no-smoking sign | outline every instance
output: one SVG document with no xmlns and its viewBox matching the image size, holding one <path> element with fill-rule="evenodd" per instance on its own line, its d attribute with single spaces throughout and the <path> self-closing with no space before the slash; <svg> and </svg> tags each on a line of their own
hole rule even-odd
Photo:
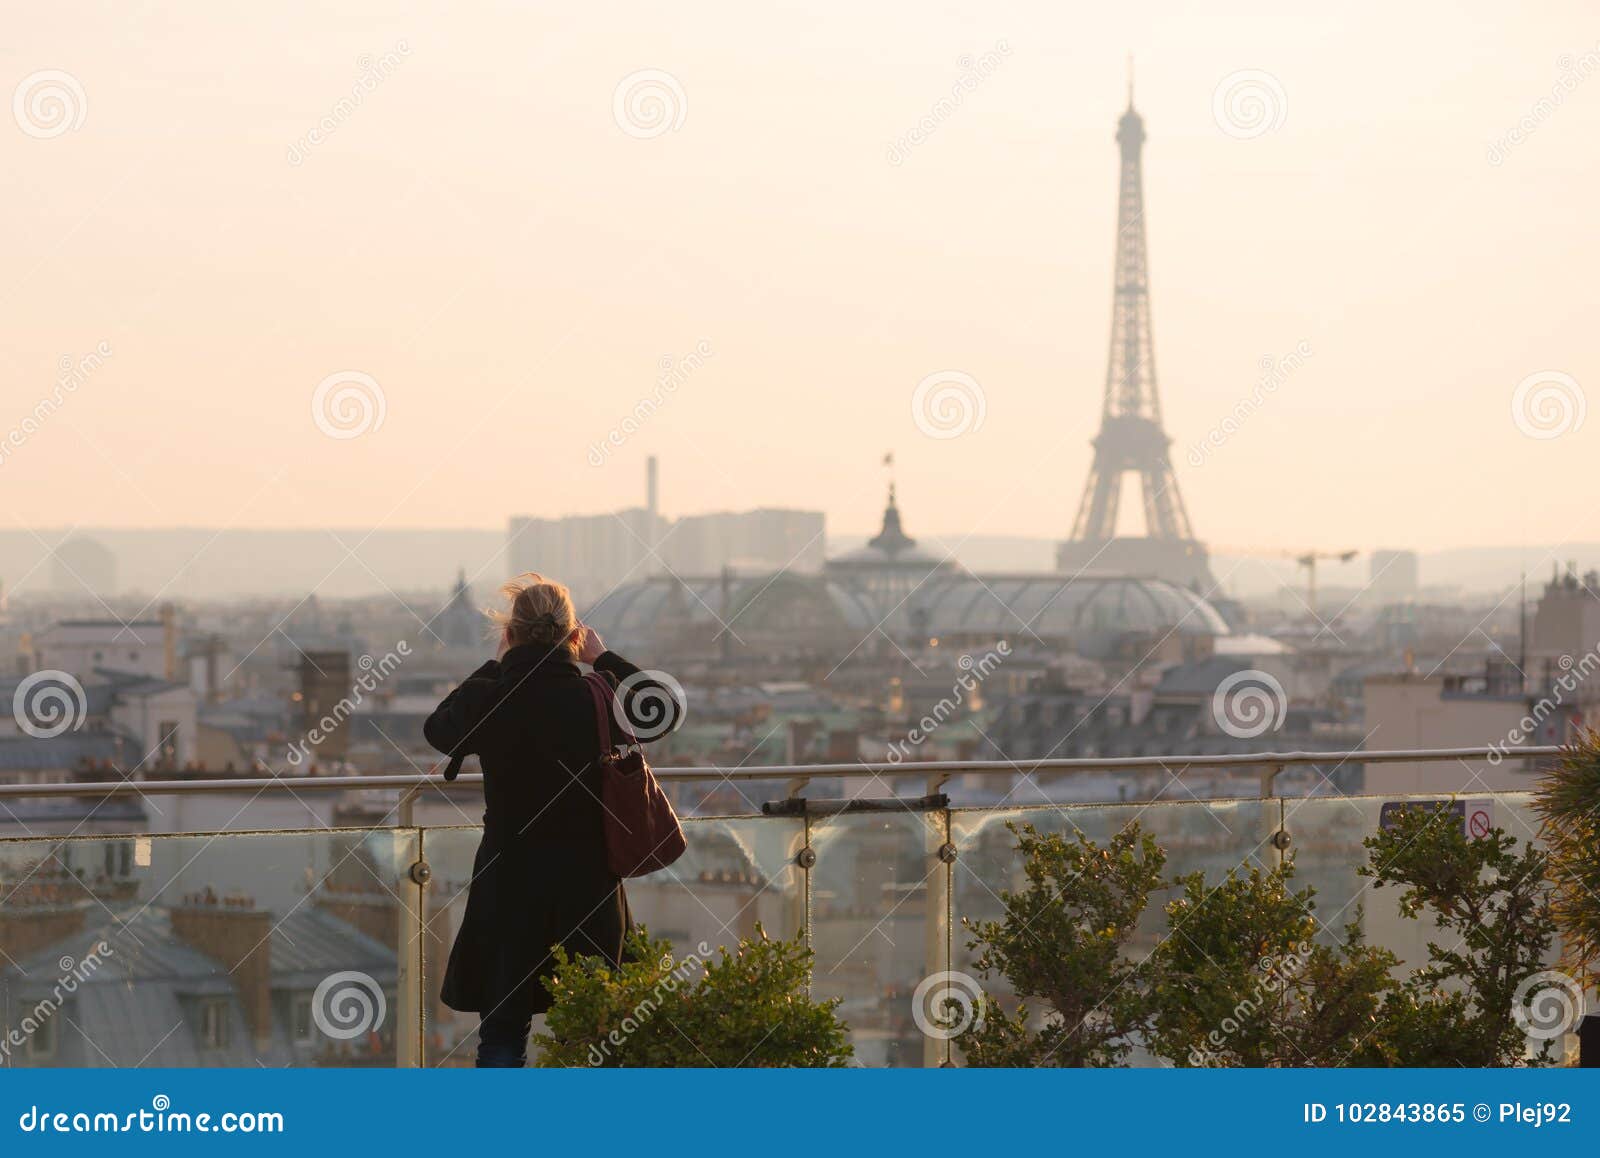
<svg viewBox="0 0 1600 1158">
<path fill-rule="evenodd" d="M 1416 809 L 1428 811 L 1442 810 L 1452 813 L 1460 819 L 1465 834 L 1472 839 L 1486 838 L 1494 828 L 1494 801 L 1490 798 L 1451 798 L 1447 799 L 1414 799 L 1386 802 L 1380 808 L 1380 828 L 1388 830 L 1399 812 Z"/>
</svg>

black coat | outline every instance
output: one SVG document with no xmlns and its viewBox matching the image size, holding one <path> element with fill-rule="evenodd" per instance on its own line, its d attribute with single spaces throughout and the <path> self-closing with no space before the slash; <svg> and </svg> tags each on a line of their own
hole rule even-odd
<svg viewBox="0 0 1600 1158">
<path fill-rule="evenodd" d="M 448 756 L 478 754 L 484 775 L 484 834 L 475 858 L 466 912 L 449 959 L 440 996 L 448 1007 L 465 1012 L 539 1013 L 548 1010 L 552 998 L 542 982 L 551 972 L 551 947 L 560 943 L 571 954 L 597 955 L 618 964 L 631 920 L 622 881 L 607 868 L 603 834 L 597 720 L 589 688 L 568 651 L 526 644 L 509 650 L 502 660 L 485 663 L 441 702 L 423 726 L 427 742 Z M 596 659 L 595 668 L 619 682 L 639 675 L 639 668 L 608 651 Z M 660 683 L 643 678 L 635 681 L 639 689 L 662 690 Z"/>
</svg>

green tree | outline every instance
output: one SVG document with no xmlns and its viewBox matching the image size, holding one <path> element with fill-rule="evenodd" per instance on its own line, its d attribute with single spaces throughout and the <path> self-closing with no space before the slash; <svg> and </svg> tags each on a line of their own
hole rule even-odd
<svg viewBox="0 0 1600 1158">
<path fill-rule="evenodd" d="M 1005 916 L 999 921 L 968 923 L 976 967 L 985 978 L 998 974 L 1021 1000 L 1013 1012 L 988 1001 L 982 1018 L 960 1041 L 969 1063 L 978 1066 L 1110 1066 L 1124 1059 L 1132 1047 L 1130 1040 L 1148 1021 L 1148 980 L 1124 952 L 1153 890 L 1160 888 L 1166 855 L 1151 836 L 1132 823 L 1101 847 L 1079 832 L 1073 840 L 1010 824 L 1024 859 L 1025 888 L 1000 893 Z"/>
<path fill-rule="evenodd" d="M 1517 1018 L 1518 1006 L 1527 1004 L 1522 984 L 1541 972 L 1554 935 L 1545 853 L 1530 842 L 1517 854 L 1517 841 L 1498 827 L 1479 838 L 1470 837 L 1449 805 L 1401 809 L 1389 827 L 1364 841 L 1370 861 L 1358 871 L 1373 881 L 1373 889 L 1400 886 L 1399 912 L 1408 919 L 1432 918 L 1443 937 L 1428 942 L 1428 963 L 1412 973 L 1401 988 L 1386 1000 L 1383 1012 L 1384 1032 L 1370 1042 L 1362 1064 L 1498 1066 L 1545 1061 L 1549 1040 L 1527 1059 L 1528 1036 Z"/>
<path fill-rule="evenodd" d="M 1199 871 L 1177 879 L 1182 893 L 1167 905 L 1168 933 L 1152 958 L 1154 1017 L 1149 1039 L 1152 1052 L 1180 1066 L 1298 1067 L 1345 1065 L 1378 1028 L 1377 1018 L 1396 960 L 1390 952 L 1363 943 L 1359 913 L 1334 944 L 1319 943 L 1313 888 L 1292 889 L 1293 862 L 1266 871 L 1256 866 L 1233 870 L 1213 887 Z"/>
<path fill-rule="evenodd" d="M 853 1053 L 844 1024 L 836 1017 L 837 1000 L 816 1002 L 807 994 L 814 955 L 799 937 L 792 941 L 770 940 L 757 926 L 757 937 L 741 941 L 733 951 L 723 946 L 715 956 L 674 959 L 669 941 L 651 939 L 642 928 L 631 935 L 625 960 L 618 969 L 598 957 L 570 957 L 557 947 L 555 972 L 549 984 L 554 997 L 545 1032 L 532 1035 L 539 1052 L 535 1065 L 550 1067 L 837 1067 L 847 1065 Z"/>
</svg>

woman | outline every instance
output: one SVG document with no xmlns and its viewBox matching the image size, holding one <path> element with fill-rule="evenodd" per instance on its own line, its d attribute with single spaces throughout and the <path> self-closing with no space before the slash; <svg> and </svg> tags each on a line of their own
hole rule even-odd
<svg viewBox="0 0 1600 1158">
<path fill-rule="evenodd" d="M 624 658 L 606 650 L 598 634 L 579 621 L 567 588 L 531 572 L 504 586 L 509 609 L 495 617 L 501 625 L 499 652 L 446 697 L 423 725 L 427 742 L 450 757 L 478 754 L 483 771 L 486 809 L 465 915 L 447 966 L 441 997 L 451 1009 L 482 1014 L 477 1064 L 481 1067 L 524 1066 L 532 1015 L 549 1010 L 553 1000 L 544 983 L 552 970 L 551 947 L 560 944 L 571 954 L 594 955 L 619 964 L 631 917 L 622 883 L 607 867 L 603 832 L 596 708 L 578 665 L 584 663 L 628 686 L 630 703 L 641 695 L 672 707 L 676 727 L 683 705 Z M 620 737 L 614 697 L 609 697 L 612 733 Z M 626 704 L 631 731 L 640 724 Z"/>
</svg>

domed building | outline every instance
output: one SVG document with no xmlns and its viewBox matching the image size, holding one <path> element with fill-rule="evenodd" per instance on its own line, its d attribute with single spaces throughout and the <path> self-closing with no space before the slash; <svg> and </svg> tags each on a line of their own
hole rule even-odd
<svg viewBox="0 0 1600 1158">
<path fill-rule="evenodd" d="M 830 579 L 858 595 L 876 609 L 874 623 L 894 640 L 925 643 L 928 637 L 921 608 L 929 592 L 952 580 L 967 577 L 965 569 L 948 554 L 939 555 L 920 547 L 904 530 L 894 485 L 891 481 L 880 532 L 863 547 L 826 561 L 825 570 Z"/>
<path fill-rule="evenodd" d="M 623 654 L 727 656 L 749 651 L 768 658 L 845 654 L 873 629 L 877 619 L 873 605 L 857 593 L 818 576 L 787 572 L 740 576 L 729 570 L 716 577 L 655 576 L 617 588 L 583 613 L 583 620 Z"/>
<path fill-rule="evenodd" d="M 949 556 L 940 556 L 921 548 L 904 532 L 894 486 L 891 482 L 880 532 L 863 547 L 827 561 L 825 569 L 831 579 L 862 594 L 886 613 L 927 585 L 964 575 L 964 569 Z"/>
<path fill-rule="evenodd" d="M 1005 638 L 1022 645 L 1036 641 L 1098 660 L 1121 653 L 1128 642 L 1171 635 L 1183 640 L 1195 637 L 1213 638 L 1229 634 L 1229 627 L 1215 608 L 1195 593 L 1161 579 L 1110 575 L 1049 575 L 1017 574 L 978 576 L 938 583 L 916 602 L 913 612 L 921 632 L 946 644 L 986 645 Z"/>
</svg>

